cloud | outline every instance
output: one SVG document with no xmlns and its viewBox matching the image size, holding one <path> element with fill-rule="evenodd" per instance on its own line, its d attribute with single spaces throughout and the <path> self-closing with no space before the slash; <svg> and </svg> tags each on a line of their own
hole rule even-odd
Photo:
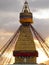
<svg viewBox="0 0 49 65">
<path fill-rule="evenodd" d="M 14 11 L 17 12 L 15 11 L 20 12 L 23 7 L 24 1 L 25 0 L 0 0 L 0 10 L 3 11 Z M 49 8 L 49 0 L 28 0 L 30 8 L 34 9 L 35 7 L 35 9 L 38 8 Z"/>
<path fill-rule="evenodd" d="M 33 16 L 34 18 L 43 19 L 49 19 L 49 9 L 38 9 L 38 10 L 33 12 Z M 48 13 L 47 14 L 47 12 L 48 12 Z"/>
<path fill-rule="evenodd" d="M 18 0 L 0 0 L 0 10 L 3 11 L 20 11 L 22 8 L 22 4 L 23 0 L 22 1 Z"/>
<path fill-rule="evenodd" d="M 32 24 L 34 27 L 39 33 L 43 38 L 49 37 L 49 19 L 38 19 L 34 18 L 34 24 Z"/>
<path fill-rule="evenodd" d="M 30 2 L 30 6 L 33 8 L 49 8 L 49 0 L 37 0 L 33 1 L 31 0 Z"/>
<path fill-rule="evenodd" d="M 18 12 L 0 12 L 1 16 L 0 14 L 0 29 L 4 29 L 8 31 L 11 31 L 9 30 L 14 31 L 19 27 L 20 24 L 19 21 L 19 16 Z"/>
</svg>

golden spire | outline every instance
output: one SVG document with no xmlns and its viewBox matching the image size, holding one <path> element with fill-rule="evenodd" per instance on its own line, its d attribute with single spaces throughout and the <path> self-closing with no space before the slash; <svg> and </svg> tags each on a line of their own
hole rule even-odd
<svg viewBox="0 0 49 65">
<path fill-rule="evenodd" d="M 23 8 L 21 13 L 20 14 L 20 23 L 22 23 L 24 25 L 30 25 L 28 24 L 33 23 L 32 13 L 30 11 L 29 6 L 27 0 L 25 0 Z"/>
<path fill-rule="evenodd" d="M 24 6 L 22 10 L 22 12 L 30 12 L 29 6 L 27 0 L 25 0 Z"/>
</svg>

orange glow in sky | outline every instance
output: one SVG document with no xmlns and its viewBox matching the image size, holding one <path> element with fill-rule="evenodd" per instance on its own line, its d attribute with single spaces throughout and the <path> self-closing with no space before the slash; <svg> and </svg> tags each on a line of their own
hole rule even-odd
<svg viewBox="0 0 49 65">
<path fill-rule="evenodd" d="M 37 40 L 35 40 L 36 46 L 36 50 L 37 48 L 38 54 L 37 63 L 41 63 L 45 61 L 49 60 L 49 59 L 46 55 L 43 50 L 40 46 L 40 45 Z"/>
</svg>

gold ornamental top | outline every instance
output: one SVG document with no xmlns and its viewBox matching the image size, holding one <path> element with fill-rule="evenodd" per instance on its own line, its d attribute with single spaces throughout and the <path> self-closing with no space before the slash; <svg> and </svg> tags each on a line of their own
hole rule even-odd
<svg viewBox="0 0 49 65">
<path fill-rule="evenodd" d="M 22 11 L 23 12 L 28 13 L 26 12 L 30 12 L 29 6 L 27 1 L 25 1 Z"/>
</svg>

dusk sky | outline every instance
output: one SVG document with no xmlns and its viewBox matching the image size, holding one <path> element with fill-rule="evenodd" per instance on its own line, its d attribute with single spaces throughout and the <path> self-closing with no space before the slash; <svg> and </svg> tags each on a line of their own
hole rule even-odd
<svg viewBox="0 0 49 65">
<path fill-rule="evenodd" d="M 20 25 L 19 20 L 19 14 L 22 10 L 25 0 L 0 0 L 0 42 L 1 42 L 0 44 L 3 45 L 1 43 L 3 43 L 3 42 L 7 41 L 7 40 L 17 29 Z M 37 31 L 42 35 L 42 37 L 46 39 L 47 37 L 49 40 L 49 0 L 27 0 L 29 4 L 30 11 L 31 11 L 33 15 L 34 23 L 32 24 Z"/>
<path fill-rule="evenodd" d="M 25 0 L 0 0 L 0 36 L 3 32 L 3 34 L 6 32 L 10 33 L 16 31 L 16 30 L 20 23 L 19 22 L 19 14 L 22 10 L 24 3 Z M 44 36 L 49 36 L 49 0 L 26 0 L 29 2 L 29 6 L 32 13 L 33 14 L 34 24 L 33 24 L 36 29 L 43 35 L 44 33 Z"/>
</svg>

